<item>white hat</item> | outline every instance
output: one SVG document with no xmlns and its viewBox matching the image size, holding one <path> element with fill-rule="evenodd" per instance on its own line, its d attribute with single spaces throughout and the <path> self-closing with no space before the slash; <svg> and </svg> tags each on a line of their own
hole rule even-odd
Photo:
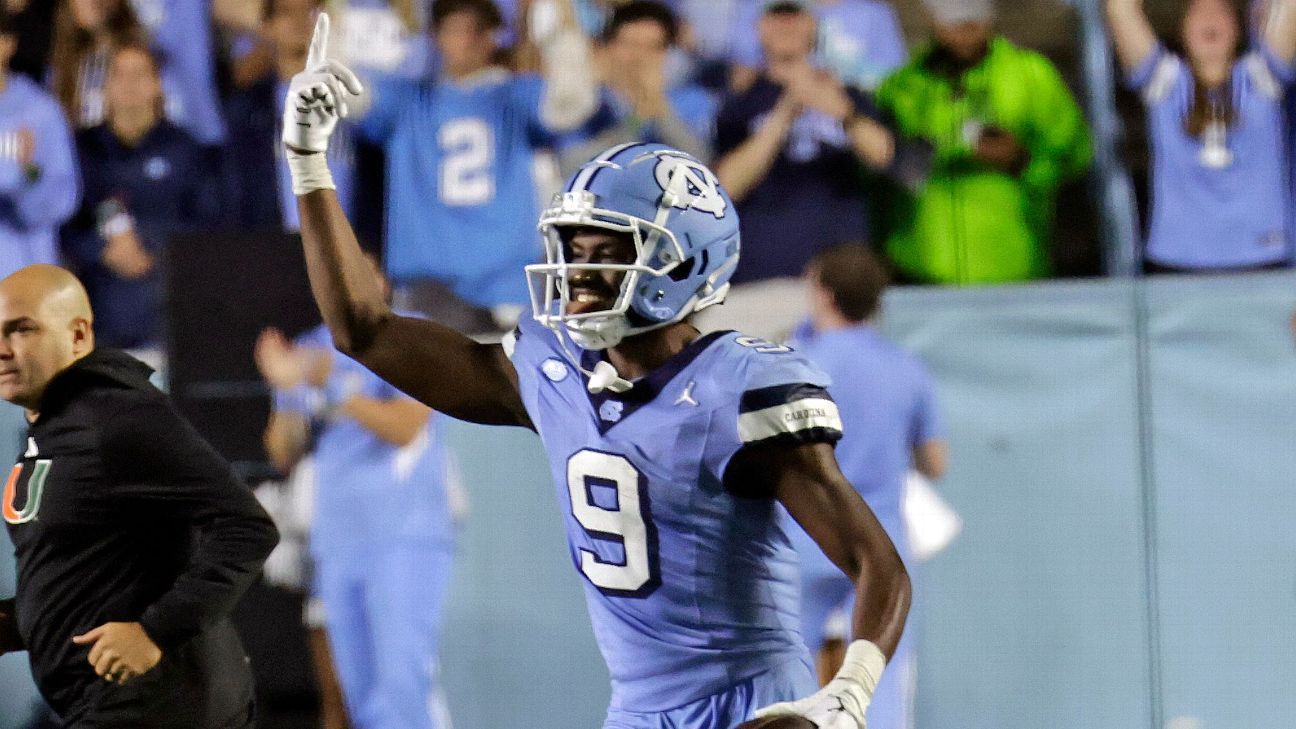
<svg viewBox="0 0 1296 729">
<path fill-rule="evenodd" d="M 954 25 L 962 23 L 989 20 L 994 16 L 994 7 L 993 0 L 924 0 L 924 4 L 936 22 L 945 25 Z"/>
</svg>

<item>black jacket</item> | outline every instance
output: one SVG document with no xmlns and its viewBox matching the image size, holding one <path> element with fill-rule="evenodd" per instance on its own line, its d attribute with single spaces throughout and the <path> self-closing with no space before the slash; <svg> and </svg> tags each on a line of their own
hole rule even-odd
<svg viewBox="0 0 1296 729">
<path fill-rule="evenodd" d="M 252 679 L 245 654 L 228 616 L 277 541 L 275 528 L 250 491 L 232 475 L 227 464 L 177 412 L 166 396 L 148 383 L 149 368 L 121 352 L 100 350 L 77 362 L 50 381 L 20 459 L 8 479 L 1 508 L 18 556 L 17 594 L 12 608 L 40 690 L 51 706 L 71 725 L 201 729 L 246 725 L 252 706 Z M 159 666 L 120 687 L 97 677 L 87 661 L 89 646 L 76 646 L 70 639 L 106 622 L 139 622 L 164 653 Z"/>
</svg>

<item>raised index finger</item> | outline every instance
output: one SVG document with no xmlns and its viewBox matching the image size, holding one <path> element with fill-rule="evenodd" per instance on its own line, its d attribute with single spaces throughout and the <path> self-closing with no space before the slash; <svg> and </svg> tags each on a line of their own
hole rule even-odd
<svg viewBox="0 0 1296 729">
<path fill-rule="evenodd" d="M 329 15 L 325 12 L 321 12 L 318 16 L 308 53 L 306 64 L 306 69 L 311 70 L 323 64 L 327 58 L 327 45 L 330 28 Z"/>
</svg>

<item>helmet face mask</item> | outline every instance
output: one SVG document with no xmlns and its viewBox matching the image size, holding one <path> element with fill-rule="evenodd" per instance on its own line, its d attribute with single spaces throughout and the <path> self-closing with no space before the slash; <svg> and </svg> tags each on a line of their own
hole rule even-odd
<svg viewBox="0 0 1296 729">
<path fill-rule="evenodd" d="M 713 173 L 692 157 L 660 145 L 634 144 L 613 148 L 581 170 L 541 215 L 539 227 L 543 235 L 546 263 L 526 266 L 534 318 L 563 337 L 568 337 L 583 349 L 598 350 L 616 346 L 623 339 L 681 321 L 696 311 L 722 301 L 738 257 L 737 217 Z M 628 235 L 633 244 L 634 258 L 623 263 L 571 263 L 568 243 L 573 229 L 588 228 Z M 608 271 L 620 273 L 619 290 L 610 307 L 573 313 L 575 276 L 607 277 Z"/>
</svg>

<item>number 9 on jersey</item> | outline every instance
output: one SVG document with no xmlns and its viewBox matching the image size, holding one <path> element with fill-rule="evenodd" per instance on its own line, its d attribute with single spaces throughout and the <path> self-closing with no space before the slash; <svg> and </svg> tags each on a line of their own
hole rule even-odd
<svg viewBox="0 0 1296 729">
<path fill-rule="evenodd" d="M 589 549 L 581 548 L 579 569 L 592 584 L 606 594 L 633 597 L 644 597 L 654 591 L 659 584 L 656 530 L 651 521 L 646 478 L 625 456 L 585 448 L 568 459 L 567 477 L 572 513 L 575 519 L 591 539 L 619 543 L 623 546 L 623 559 L 619 562 L 605 559 Z"/>
</svg>

